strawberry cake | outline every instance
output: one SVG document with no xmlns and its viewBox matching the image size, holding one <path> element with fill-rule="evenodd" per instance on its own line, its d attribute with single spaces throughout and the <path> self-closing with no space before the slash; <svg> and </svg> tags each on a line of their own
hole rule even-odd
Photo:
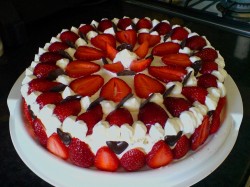
<svg viewBox="0 0 250 187">
<path fill-rule="evenodd" d="M 166 20 L 159 20 L 147 18 L 134 18 L 124 17 L 120 19 L 104 19 L 63 30 L 42 48 L 38 52 L 31 64 L 25 71 L 25 77 L 22 82 L 21 91 L 23 99 L 23 109 L 26 122 L 32 126 L 36 140 L 46 149 L 53 154 L 66 161 L 83 168 L 96 168 L 100 170 L 111 171 L 123 170 L 128 171 L 137 171 L 144 167 L 151 168 L 157 168 L 165 166 L 179 159 L 184 159 L 188 152 L 194 151 L 204 144 L 208 137 L 217 131 L 222 123 L 221 114 L 226 102 L 226 90 L 223 83 L 226 76 L 224 59 L 205 37 L 198 34 L 185 27 L 178 25 L 172 25 Z"/>
</svg>

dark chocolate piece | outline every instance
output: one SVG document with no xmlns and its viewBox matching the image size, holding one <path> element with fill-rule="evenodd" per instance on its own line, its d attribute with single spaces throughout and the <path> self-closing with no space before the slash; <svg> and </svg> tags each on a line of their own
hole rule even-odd
<svg viewBox="0 0 250 187">
<path fill-rule="evenodd" d="M 50 71 L 46 79 L 50 80 L 51 81 L 55 80 L 59 75 L 62 75 L 66 73 L 62 70 L 63 69 L 58 68 L 57 69 Z"/>
<path fill-rule="evenodd" d="M 114 30 L 115 34 L 118 30 L 116 24 L 112 22 L 112 26 Z"/>
<path fill-rule="evenodd" d="M 73 59 L 67 52 L 63 50 L 60 50 L 57 52 L 65 58 L 70 59 L 68 60 L 73 61 Z"/>
<path fill-rule="evenodd" d="M 172 35 L 173 31 L 172 29 L 170 32 L 165 35 L 164 34 L 163 41 L 166 42 L 168 38 Z"/>
<path fill-rule="evenodd" d="M 210 110 L 212 111 L 208 111 L 207 114 L 210 118 L 214 113 L 214 110 Z"/>
<path fill-rule="evenodd" d="M 99 35 L 100 34 L 98 30 L 96 25 L 95 24 L 91 25 L 94 27 L 95 33 L 96 31 Z"/>
<path fill-rule="evenodd" d="M 165 142 L 170 146 L 174 146 L 176 142 L 180 139 L 182 135 L 182 131 L 180 131 L 176 134 L 178 135 L 166 135 L 164 138 Z"/>
<path fill-rule="evenodd" d="M 69 40 L 64 41 L 71 47 L 76 49 L 76 48 L 75 44 L 71 41 Z"/>
<path fill-rule="evenodd" d="M 102 60 L 103 64 L 109 64 L 107 59 L 103 57 Z"/>
<path fill-rule="evenodd" d="M 145 101 L 141 103 L 140 108 L 144 107 L 148 102 L 150 102 L 151 99 L 154 95 L 154 93 L 150 94 L 150 95 Z"/>
<path fill-rule="evenodd" d="M 123 71 L 119 72 L 118 71 L 117 76 L 131 76 L 136 74 L 136 72 L 129 70 L 125 70 Z"/>
<path fill-rule="evenodd" d="M 88 44 L 88 40 L 85 34 L 81 32 L 79 34 L 82 39 Z"/>
<path fill-rule="evenodd" d="M 131 26 L 133 30 L 137 30 L 136 27 L 136 25 L 132 22 L 131 21 Z"/>
<path fill-rule="evenodd" d="M 182 40 L 182 41 L 180 45 L 181 49 L 183 49 L 186 45 L 186 39 Z"/>
<path fill-rule="evenodd" d="M 192 71 L 190 71 L 185 77 L 182 83 L 183 86 L 185 86 L 188 81 L 188 80 L 190 77 L 192 73 Z"/>
<path fill-rule="evenodd" d="M 106 141 L 107 146 L 115 153 L 118 154 L 122 153 L 128 146 L 128 143 L 125 141 Z"/>
<path fill-rule="evenodd" d="M 91 109 L 97 105 L 102 101 L 105 99 L 102 97 L 98 97 L 96 100 L 91 103 L 87 109 L 87 111 Z"/>
<path fill-rule="evenodd" d="M 60 85 L 55 86 L 49 90 L 52 92 L 60 92 L 64 90 L 66 86 L 67 85 L 62 84 L 58 84 Z"/>
<path fill-rule="evenodd" d="M 194 75 L 196 76 L 200 70 L 202 65 L 202 61 L 200 60 L 198 60 L 194 62 L 191 66 L 194 70 Z"/>
<path fill-rule="evenodd" d="M 129 94 L 120 101 L 116 107 L 116 109 L 120 108 L 122 105 L 123 107 L 123 105 L 127 100 L 133 96 L 133 94 L 131 93 Z"/>
<path fill-rule="evenodd" d="M 57 133 L 62 141 L 65 145 L 69 145 L 71 141 L 71 137 L 70 133 L 64 132 L 59 128 L 57 128 Z"/>
<path fill-rule="evenodd" d="M 147 59 L 151 58 L 153 61 L 154 57 L 153 54 L 151 54 L 145 58 Z"/>
<path fill-rule="evenodd" d="M 62 100 L 61 103 L 62 103 L 72 100 L 79 100 L 83 97 L 79 95 L 71 95 L 73 96 L 69 96 Z"/>
<path fill-rule="evenodd" d="M 133 51 L 133 46 L 129 44 L 125 43 L 123 43 L 117 47 L 118 52 L 119 51 L 123 51 L 121 50 L 126 49 L 130 51 Z"/>
<path fill-rule="evenodd" d="M 164 92 L 163 97 L 164 98 L 165 98 L 171 93 L 175 86 L 176 85 L 173 85 L 170 87 Z"/>
</svg>

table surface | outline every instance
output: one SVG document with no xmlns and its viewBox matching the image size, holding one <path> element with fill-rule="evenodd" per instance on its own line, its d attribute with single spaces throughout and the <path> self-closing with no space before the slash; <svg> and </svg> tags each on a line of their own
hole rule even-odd
<svg viewBox="0 0 250 187">
<path fill-rule="evenodd" d="M 9 130 L 9 112 L 7 106 L 7 98 L 11 88 L 18 77 L 30 64 L 38 50 L 39 47 L 43 47 L 45 43 L 49 42 L 52 36 L 56 36 L 63 28 L 69 28 L 72 26 L 78 27 L 81 23 L 90 23 L 92 19 L 99 20 L 104 17 L 110 18 L 127 16 L 134 17 L 143 17 L 147 16 L 151 18 L 162 19 L 168 19 L 173 23 L 182 24 L 201 35 L 205 35 L 214 47 L 219 50 L 226 62 L 226 70 L 232 77 L 236 83 L 240 91 L 243 101 L 244 115 L 238 138 L 232 151 L 222 164 L 211 174 L 207 177 L 193 186 L 195 187 L 212 186 L 244 186 L 249 176 L 250 154 L 250 101 L 248 98 L 250 91 L 250 57 L 250 38 L 246 38 L 205 24 L 193 22 L 169 15 L 165 13 L 118 1 L 109 1 L 99 5 L 84 5 L 76 7 L 72 7 L 55 13 L 55 14 L 40 19 L 33 22 L 26 23 L 26 29 L 28 37 L 27 41 L 19 46 L 5 49 L 5 53 L 0 59 L 0 83 L 1 87 L 0 94 L 0 154 L 1 165 L 0 170 L 0 182 L 1 186 L 24 186 L 49 187 L 51 185 L 41 179 L 32 172 L 22 161 L 17 154 L 11 141 Z"/>
</svg>

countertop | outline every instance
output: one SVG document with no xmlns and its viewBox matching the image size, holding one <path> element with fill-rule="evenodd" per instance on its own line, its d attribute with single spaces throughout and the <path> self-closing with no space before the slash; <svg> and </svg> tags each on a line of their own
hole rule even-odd
<svg viewBox="0 0 250 187">
<path fill-rule="evenodd" d="M 4 56 L 0 57 L 0 83 L 1 87 L 0 92 L 0 158 L 1 162 L 0 173 L 0 183 L 2 187 L 15 186 L 24 186 L 49 187 L 51 185 L 41 179 L 32 172 L 22 161 L 15 150 L 10 138 L 9 127 L 9 112 L 7 106 L 7 97 L 15 81 L 30 64 L 38 50 L 39 47 L 43 47 L 45 43 L 50 41 L 51 37 L 56 35 L 63 29 L 73 26 L 77 27 L 82 23 L 90 23 L 92 19 L 99 20 L 104 17 L 110 18 L 127 16 L 134 17 L 142 17 L 146 16 L 158 19 L 168 19 L 173 23 L 183 24 L 201 35 L 205 35 L 214 47 L 219 50 L 226 62 L 226 70 L 235 81 L 240 91 L 243 102 L 244 112 L 244 116 L 236 143 L 232 151 L 222 164 L 213 172 L 209 176 L 192 186 L 196 187 L 219 186 L 244 186 L 249 176 L 250 156 L 250 101 L 249 97 L 250 89 L 250 38 L 248 38 L 213 27 L 201 23 L 193 22 L 176 17 L 172 17 L 166 13 L 156 11 L 134 5 L 131 5 L 117 1 L 108 1 L 98 5 L 83 5 L 62 10 L 43 18 L 25 24 L 27 35 L 27 40 L 18 46 L 5 48 Z"/>
</svg>

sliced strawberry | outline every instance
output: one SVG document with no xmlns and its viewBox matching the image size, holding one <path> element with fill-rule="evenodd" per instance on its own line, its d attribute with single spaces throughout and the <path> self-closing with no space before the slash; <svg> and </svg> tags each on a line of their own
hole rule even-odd
<svg viewBox="0 0 250 187">
<path fill-rule="evenodd" d="M 176 43 L 170 42 L 164 42 L 166 43 L 162 43 L 157 45 L 153 48 L 151 53 L 156 56 L 164 56 L 168 54 L 174 54 L 178 53 L 179 49 L 180 49 L 180 45 Z"/>
<path fill-rule="evenodd" d="M 84 24 L 86 25 L 83 25 L 80 27 L 78 32 L 85 35 L 90 31 L 94 31 L 95 29 L 92 25 L 88 24 Z"/>
<path fill-rule="evenodd" d="M 49 63 L 38 63 L 35 67 L 33 72 L 36 77 L 41 78 L 47 78 L 50 73 L 51 72 L 59 68 L 57 65 Z"/>
<path fill-rule="evenodd" d="M 56 106 L 53 113 L 57 116 L 60 121 L 62 122 L 69 116 L 74 115 L 72 116 L 77 116 L 79 113 L 81 109 L 81 105 L 79 100 L 75 99 L 73 99 L 71 100 L 65 101 L 58 104 Z"/>
<path fill-rule="evenodd" d="M 179 54 L 168 54 L 163 56 L 162 59 L 163 62 L 168 65 L 168 64 L 172 65 L 176 65 L 180 66 L 185 67 L 191 66 L 192 63 L 189 58 L 189 55 L 185 54 L 177 53 Z"/>
<path fill-rule="evenodd" d="M 190 140 L 185 136 L 187 135 L 182 135 L 180 139 L 177 142 L 173 150 L 172 149 L 173 153 L 175 159 L 179 159 L 185 156 L 190 149 Z"/>
<path fill-rule="evenodd" d="M 165 166 L 171 162 L 172 162 L 173 158 L 173 155 L 170 148 L 169 147 L 163 140 L 159 140 L 153 147 L 150 152 L 146 155 L 146 161 L 147 165 L 151 168 L 158 168 L 164 166 Z"/>
<path fill-rule="evenodd" d="M 148 53 L 149 48 L 149 44 L 147 40 L 145 41 L 133 52 L 137 53 L 135 54 L 141 58 L 144 58 Z"/>
<path fill-rule="evenodd" d="M 123 18 L 119 20 L 117 24 L 117 27 L 122 30 L 126 30 L 126 28 L 132 24 L 132 20 L 129 18 Z"/>
<path fill-rule="evenodd" d="M 120 162 L 122 167 L 127 171 L 136 171 L 140 169 L 145 165 L 146 161 L 145 157 L 145 153 L 140 150 L 136 148 L 132 149 L 131 149 L 128 151 L 121 157 Z"/>
<path fill-rule="evenodd" d="M 95 167 L 99 169 L 100 170 L 108 171 L 112 171 L 112 172 L 117 170 L 119 166 L 119 160 L 116 155 L 109 147 L 105 146 L 104 146 L 100 148 L 99 148 L 97 152 L 95 157 L 94 162 Z"/>
<path fill-rule="evenodd" d="M 115 57 L 118 52 L 116 49 L 117 48 L 115 48 L 108 43 L 106 45 L 106 51 L 105 49 L 106 53 L 106 57 L 113 61 Z"/>
<path fill-rule="evenodd" d="M 132 63 L 130 65 L 130 70 L 134 71 L 135 72 L 139 72 L 144 70 L 149 67 L 151 63 L 153 60 L 153 58 L 148 58 L 144 59 L 136 60 L 132 61 Z"/>
<path fill-rule="evenodd" d="M 157 24 L 153 29 L 153 30 L 158 32 L 159 35 L 165 35 L 171 31 L 171 27 L 170 24 L 169 24 L 165 22 L 161 22 Z"/>
<path fill-rule="evenodd" d="M 61 140 L 58 134 L 57 133 L 53 133 L 48 139 L 47 144 L 47 148 L 50 152 L 59 157 L 66 160 L 69 156 L 68 149 Z"/>
<path fill-rule="evenodd" d="M 145 42 L 146 41 L 148 41 L 149 45 L 149 47 L 152 47 L 159 43 L 161 39 L 159 35 L 155 35 L 148 33 L 139 33 L 138 36 L 138 43 L 141 44 Z"/>
<path fill-rule="evenodd" d="M 75 42 L 79 37 L 77 34 L 71 31 L 66 31 L 60 34 L 60 38 L 62 42 L 69 43 L 70 42 L 74 44 Z"/>
<path fill-rule="evenodd" d="M 34 121 L 33 125 L 33 129 L 35 134 L 39 141 L 41 145 L 45 147 L 47 146 L 47 142 L 48 138 L 46 132 L 46 130 L 43 124 L 40 119 L 36 118 Z"/>
<path fill-rule="evenodd" d="M 203 65 L 202 66 L 200 72 L 202 74 L 210 74 L 214 71 L 217 71 L 218 69 L 218 64 L 215 62 L 205 62 L 201 64 Z"/>
<path fill-rule="evenodd" d="M 140 109 L 138 116 L 138 119 L 143 122 L 146 125 L 148 133 L 152 125 L 154 125 L 157 123 L 158 123 L 164 128 L 166 122 L 168 118 L 168 116 L 164 109 L 160 106 L 153 102 L 149 102 L 146 104 L 141 108 Z"/>
<path fill-rule="evenodd" d="M 28 124 L 28 125 L 32 125 L 34 120 L 32 116 L 32 114 L 30 110 L 28 105 L 27 104 L 23 98 L 22 100 L 22 107 L 25 121 L 26 120 Z"/>
<path fill-rule="evenodd" d="M 39 58 L 40 62 L 45 63 L 57 63 L 55 62 L 63 58 L 60 54 L 52 52 L 46 52 L 42 54 L 42 56 L 41 54 Z"/>
<path fill-rule="evenodd" d="M 124 70 L 124 67 L 121 62 L 115 62 L 117 63 L 109 64 L 104 64 L 103 68 L 110 71 L 114 73 L 116 73 L 120 72 Z"/>
<path fill-rule="evenodd" d="M 113 26 L 112 21 L 107 19 L 104 19 L 100 21 L 97 28 L 99 31 L 103 32 L 107 29 L 112 27 Z"/>
<path fill-rule="evenodd" d="M 204 47 L 206 46 L 206 41 L 203 37 L 196 35 L 194 36 L 193 36 L 189 38 L 186 39 L 186 44 L 185 42 L 186 47 L 188 47 L 192 50 L 200 50 Z"/>
<path fill-rule="evenodd" d="M 97 105 L 84 113 L 83 113 L 77 117 L 77 120 L 81 120 L 85 122 L 86 123 L 88 128 L 87 135 L 88 135 L 92 134 L 93 130 L 93 128 L 98 122 L 102 120 L 103 115 L 102 108 L 100 104 Z"/>
<path fill-rule="evenodd" d="M 79 47 L 78 47 L 74 55 L 76 59 L 87 61 L 89 61 L 98 60 L 105 56 L 105 53 L 95 48 L 87 46 L 81 46 Z"/>
<path fill-rule="evenodd" d="M 29 89 L 28 93 L 30 93 L 34 91 L 47 92 L 52 90 L 50 89 L 52 89 L 57 86 L 62 85 L 61 83 L 57 82 L 50 81 L 45 79 L 33 79 L 33 80 L 29 82 Z"/>
<path fill-rule="evenodd" d="M 211 48 L 203 48 L 202 50 L 194 54 L 196 56 L 200 57 L 203 62 L 210 62 L 208 61 L 212 62 L 211 61 L 213 62 L 218 56 L 217 52 L 215 52 L 217 51 Z"/>
<path fill-rule="evenodd" d="M 52 43 L 48 48 L 48 51 L 53 52 L 57 52 L 67 49 L 69 46 L 66 44 L 62 42 L 56 42 Z"/>
<path fill-rule="evenodd" d="M 197 86 L 191 86 L 187 87 L 183 87 L 182 89 L 182 93 L 189 101 L 193 103 L 193 102 L 197 101 L 201 103 L 201 104 L 205 104 L 205 100 L 208 93 L 209 92 L 205 89 Z"/>
<path fill-rule="evenodd" d="M 169 66 L 151 66 L 148 68 L 149 74 L 162 81 L 166 83 L 170 82 L 171 81 L 180 81 L 180 83 L 186 74 L 187 73 L 185 69 L 181 67 Z"/>
<path fill-rule="evenodd" d="M 143 28 L 150 29 L 152 28 L 152 23 L 149 19 L 145 18 L 141 18 L 136 24 L 136 29 L 139 30 Z"/>
<path fill-rule="evenodd" d="M 135 75 L 134 80 L 135 91 L 138 97 L 143 98 L 148 98 L 150 94 L 155 93 L 161 93 L 163 94 L 165 90 L 165 86 L 162 84 L 157 80 L 147 75 L 139 73 Z"/>
<path fill-rule="evenodd" d="M 183 40 L 187 38 L 189 33 L 188 32 L 184 27 L 178 27 L 174 28 L 171 35 L 171 39 L 174 40 Z"/>
<path fill-rule="evenodd" d="M 200 87 L 205 88 L 213 87 L 217 87 L 217 77 L 213 76 L 215 75 L 209 74 L 204 74 L 198 77 L 197 85 Z"/>
<path fill-rule="evenodd" d="M 137 40 L 137 34 L 135 30 L 129 29 L 131 30 L 119 31 L 116 33 L 116 38 L 119 43 L 125 43 L 129 44 L 133 46 L 136 44 Z"/>
<path fill-rule="evenodd" d="M 104 83 L 104 79 L 99 75 L 88 75 L 90 76 L 81 77 L 83 78 L 76 79 L 69 84 L 70 88 L 76 93 L 82 96 L 91 96 L 97 92 L 102 86 Z M 89 89 L 86 89 L 87 88 Z"/>
<path fill-rule="evenodd" d="M 132 92 L 131 88 L 128 86 L 126 82 L 121 79 L 117 78 L 111 78 L 102 88 L 100 94 L 100 96 L 106 99 L 107 100 L 111 100 L 115 102 L 119 102 L 125 97 Z"/>
<path fill-rule="evenodd" d="M 92 62 L 84 61 L 80 60 L 77 60 L 70 62 L 65 69 L 66 74 L 71 77 L 74 78 L 78 78 L 80 77 L 89 75 L 96 72 L 100 70 L 100 66 L 99 65 Z"/>
<path fill-rule="evenodd" d="M 36 101 L 39 105 L 41 110 L 45 105 L 50 104 L 55 104 L 55 105 L 61 102 L 63 98 L 62 97 L 61 93 L 55 92 L 45 92 L 41 94 L 37 97 Z"/>
<path fill-rule="evenodd" d="M 72 138 L 68 148 L 69 148 L 69 158 L 72 163 L 78 166 L 86 168 L 91 167 L 94 163 L 94 155 L 87 144 L 84 142 L 76 138 Z"/>
<path fill-rule="evenodd" d="M 125 108 L 119 108 L 115 110 L 110 113 L 109 114 L 106 118 L 106 121 L 108 121 L 110 125 L 116 125 L 120 127 L 121 126 L 124 124 L 127 124 L 132 125 L 133 123 L 133 119 L 129 111 Z"/>
<path fill-rule="evenodd" d="M 202 123 L 199 127 L 195 129 L 195 131 L 190 138 L 191 140 L 191 149 L 194 150 L 195 150 L 205 142 L 209 135 L 210 127 L 209 118 L 206 114 L 206 116 L 204 116 Z"/>
<path fill-rule="evenodd" d="M 169 112 L 175 117 L 179 117 L 182 112 L 185 111 L 189 110 L 190 107 L 192 107 L 192 104 L 187 100 L 183 98 L 173 97 L 167 97 L 165 98 L 164 99 L 164 105 Z"/>
<path fill-rule="evenodd" d="M 106 45 L 108 44 L 114 48 L 116 48 L 116 40 L 114 36 L 110 34 L 100 34 L 95 37 L 91 39 L 91 44 L 100 49 L 104 51 L 106 50 Z"/>
</svg>

